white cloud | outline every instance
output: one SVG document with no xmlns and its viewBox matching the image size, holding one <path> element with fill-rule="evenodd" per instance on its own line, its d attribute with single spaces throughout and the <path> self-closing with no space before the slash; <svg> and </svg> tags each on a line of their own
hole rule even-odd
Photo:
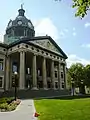
<svg viewBox="0 0 90 120">
<path fill-rule="evenodd" d="M 65 38 L 65 33 L 62 31 L 61 30 L 59 36 L 60 34 L 60 38 Z"/>
<path fill-rule="evenodd" d="M 73 31 L 77 30 L 75 29 L 77 28 L 73 27 Z"/>
<path fill-rule="evenodd" d="M 55 26 L 50 18 L 44 18 L 36 22 L 34 22 L 35 28 L 35 32 L 36 36 L 43 36 L 48 35 L 52 37 L 52 38 L 56 40 L 59 39 L 60 35 L 59 37 L 59 32 L 58 31 L 56 26 Z M 60 34 L 64 35 L 65 34 L 61 33 Z"/>
<path fill-rule="evenodd" d="M 82 44 L 81 47 L 88 48 L 90 48 L 90 44 Z"/>
<path fill-rule="evenodd" d="M 81 58 L 74 54 L 70 54 L 72 55 L 68 55 L 67 64 L 68 69 L 72 64 L 77 63 L 82 63 L 84 65 L 90 64 L 90 60 L 87 60 L 83 58 Z"/>
<path fill-rule="evenodd" d="M 70 31 L 69 30 L 65 28 L 64 30 L 66 33 Z"/>
<path fill-rule="evenodd" d="M 85 23 L 85 28 L 90 27 L 90 22 L 86 22 L 88 23 Z"/>
<path fill-rule="evenodd" d="M 75 32 L 73 32 L 72 35 L 75 36 L 78 34 Z"/>
</svg>

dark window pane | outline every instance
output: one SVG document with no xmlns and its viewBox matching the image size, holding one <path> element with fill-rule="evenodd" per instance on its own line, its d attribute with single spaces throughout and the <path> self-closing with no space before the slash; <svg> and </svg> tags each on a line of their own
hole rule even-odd
<svg viewBox="0 0 90 120">
<path fill-rule="evenodd" d="M 61 72 L 61 78 L 63 78 L 63 72 Z"/>
<path fill-rule="evenodd" d="M 64 88 L 64 83 L 62 83 L 62 88 Z"/>
<path fill-rule="evenodd" d="M 57 78 L 57 71 L 55 71 L 55 78 Z"/>
<path fill-rule="evenodd" d="M 0 87 L 2 87 L 2 77 L 0 77 Z"/>
</svg>

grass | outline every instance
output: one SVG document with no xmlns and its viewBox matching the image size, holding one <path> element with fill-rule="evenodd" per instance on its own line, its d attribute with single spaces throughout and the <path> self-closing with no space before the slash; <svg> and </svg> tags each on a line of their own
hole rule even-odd
<svg viewBox="0 0 90 120">
<path fill-rule="evenodd" d="M 34 102 L 36 109 L 37 112 L 40 113 L 39 119 L 37 120 L 90 120 L 90 98 L 85 98 L 87 99 L 83 98 L 85 99 L 81 99 L 65 100 L 53 99 L 49 99 L 35 100 Z"/>
</svg>

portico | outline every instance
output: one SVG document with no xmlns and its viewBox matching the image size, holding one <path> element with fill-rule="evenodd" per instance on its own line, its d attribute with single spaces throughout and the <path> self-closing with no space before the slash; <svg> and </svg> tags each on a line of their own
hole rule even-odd
<svg viewBox="0 0 90 120">
<path fill-rule="evenodd" d="M 62 81 L 61 74 L 60 67 L 62 63 L 62 62 L 59 61 L 61 60 L 52 59 L 46 55 L 44 54 L 43 56 L 43 54 L 41 55 L 37 52 L 34 53 L 30 51 L 29 52 L 27 48 L 25 49 L 20 49 L 18 53 L 18 51 L 14 53 L 9 54 L 8 56 L 7 63 L 6 61 L 7 66 L 9 66 L 8 71 L 7 69 L 6 76 L 8 82 L 8 79 L 10 84 L 6 83 L 7 84 L 6 86 L 6 90 L 7 88 L 12 89 L 13 87 L 13 77 L 14 71 L 17 71 L 18 73 L 18 89 L 30 89 L 34 90 L 45 89 L 43 90 L 52 89 L 62 89 L 61 84 L 61 79 Z M 66 63 L 63 63 L 63 67 L 65 64 Z M 65 75 L 64 72 L 63 75 Z M 50 54 L 49 52 L 48 54 Z M 44 52 L 45 54 L 45 51 Z"/>
</svg>

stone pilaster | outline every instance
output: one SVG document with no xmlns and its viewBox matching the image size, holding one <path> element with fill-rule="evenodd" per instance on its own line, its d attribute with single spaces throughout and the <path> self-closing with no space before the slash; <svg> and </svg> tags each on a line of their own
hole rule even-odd
<svg viewBox="0 0 90 120">
<path fill-rule="evenodd" d="M 12 87 L 12 58 L 10 56 L 10 75 L 9 86 L 10 90 Z"/>
<path fill-rule="evenodd" d="M 5 90 L 8 90 L 9 89 L 10 79 L 10 58 L 9 55 L 6 59 L 6 70 L 5 83 Z"/>
<path fill-rule="evenodd" d="M 58 89 L 62 88 L 61 87 L 61 74 L 60 65 L 60 61 L 58 64 Z"/>
<path fill-rule="evenodd" d="M 46 59 L 47 58 L 43 57 L 42 62 L 42 74 L 43 86 L 44 89 L 47 89 L 47 81 L 46 68 Z"/>
<path fill-rule="evenodd" d="M 32 58 L 32 72 L 33 84 L 33 88 L 31 89 L 37 90 L 37 73 L 36 60 L 36 55 L 34 54 Z"/>
<path fill-rule="evenodd" d="M 63 88 L 67 89 L 67 74 L 66 67 L 66 63 L 64 66 L 64 85 L 65 87 Z"/>
<path fill-rule="evenodd" d="M 19 87 L 20 89 L 24 89 L 25 87 L 25 52 L 24 51 L 20 51 L 20 74 Z"/>
<path fill-rule="evenodd" d="M 54 62 L 55 61 L 51 60 L 51 78 L 52 84 L 52 88 L 55 89 L 55 80 L 54 82 L 55 78 L 54 67 Z"/>
</svg>

